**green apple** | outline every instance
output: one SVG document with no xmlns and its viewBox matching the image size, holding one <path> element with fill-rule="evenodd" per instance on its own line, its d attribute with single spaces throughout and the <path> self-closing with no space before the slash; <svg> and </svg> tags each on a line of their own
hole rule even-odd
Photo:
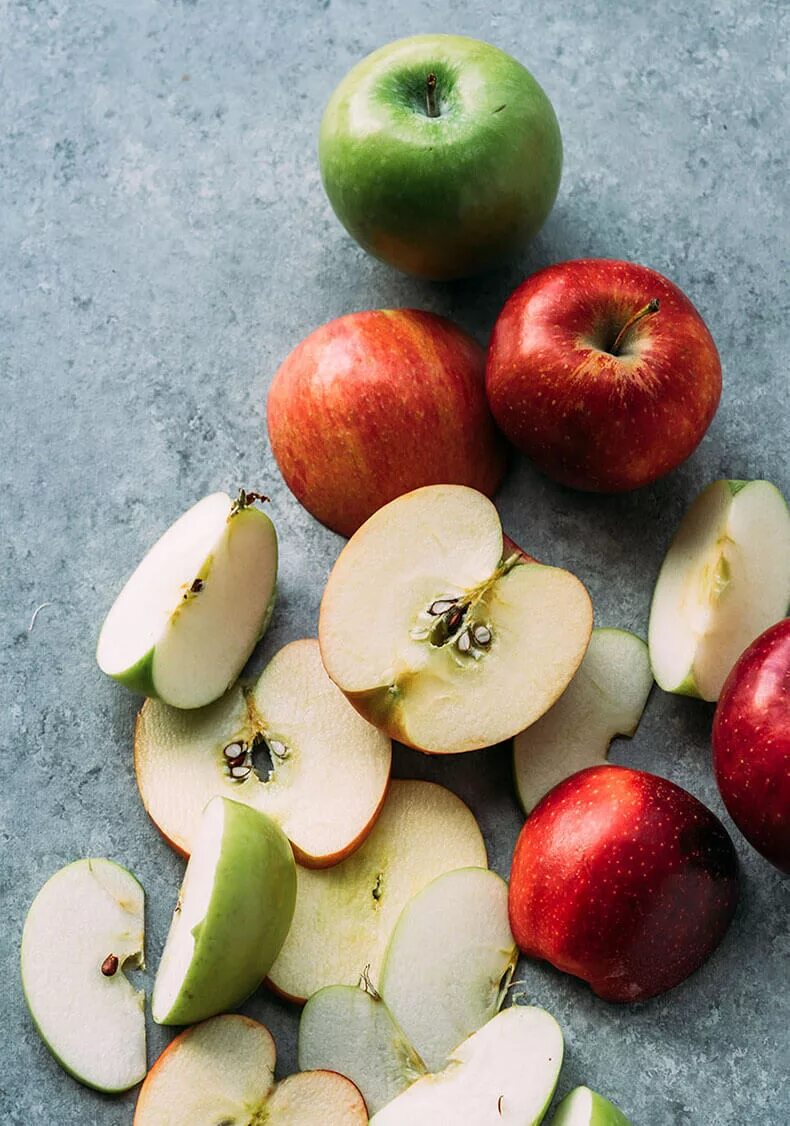
<svg viewBox="0 0 790 1126">
<path fill-rule="evenodd" d="M 354 67 L 334 91 L 322 119 L 319 148 L 322 179 L 330 201 L 340 221 L 364 249 L 401 270 L 433 280 L 467 276 L 489 268 L 516 254 L 544 223 L 556 198 L 562 168 L 562 143 L 556 116 L 544 91 L 521 63 L 492 45 L 462 36 L 435 34 L 401 39 L 377 50 Z"/>
<path fill-rule="evenodd" d="M 576 1088 L 563 1098 L 552 1119 L 551 1126 L 631 1126 L 629 1121 L 616 1106 L 602 1096 L 586 1087 L 582 1086 Z"/>
<path fill-rule="evenodd" d="M 155 981 L 151 1011 L 156 1022 L 170 1025 L 196 1022 L 238 1005 L 262 982 L 281 949 L 293 917 L 296 888 L 296 869 L 288 839 L 271 819 L 254 809 L 221 796 L 211 799 L 204 812 L 187 869 Z"/>
<path fill-rule="evenodd" d="M 268 624 L 274 604 L 277 572 L 277 538 L 273 524 L 265 514 L 252 505 L 260 496 L 242 491 L 234 502 L 224 493 L 214 493 L 193 506 L 166 531 L 134 571 L 108 613 L 98 641 L 97 661 L 104 672 L 137 693 L 160 699 L 178 708 L 198 708 L 218 698 L 236 679 Z"/>
<path fill-rule="evenodd" d="M 78 1081 L 105 1092 L 118 1092 L 133 1087 L 146 1073 L 144 995 L 134 989 L 124 974 L 124 967 L 143 965 L 144 933 L 144 895 L 142 887 L 128 871 L 109 860 L 96 858 L 76 861 L 55 873 L 39 891 L 27 915 L 21 943 L 21 974 L 25 998 L 39 1033 L 59 1063 Z"/>
<path fill-rule="evenodd" d="M 764 630 L 785 616 L 790 602 L 790 511 L 778 488 L 766 481 L 738 481 L 718 480 L 702 491 L 685 515 L 663 561 L 654 592 L 649 623 L 650 657 L 656 681 L 666 691 L 717 701 L 724 681 L 740 655 Z"/>
<path fill-rule="evenodd" d="M 646 643 L 631 632 L 618 629 L 595 629 L 578 672 L 556 704 L 537 722 L 515 737 L 513 747 L 514 771 L 518 798 L 528 815 L 546 793 L 571 774 L 590 766 L 605 764 L 610 744 L 615 736 L 632 736 L 637 728 L 653 683 L 653 678 Z"/>
</svg>

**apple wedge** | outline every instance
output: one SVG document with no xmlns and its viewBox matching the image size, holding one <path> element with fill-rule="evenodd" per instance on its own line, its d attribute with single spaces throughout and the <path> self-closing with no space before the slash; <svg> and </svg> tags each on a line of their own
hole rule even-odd
<svg viewBox="0 0 790 1126">
<path fill-rule="evenodd" d="M 662 564 L 654 592 L 649 623 L 649 651 L 655 679 L 664 690 L 715 701 L 731 668 L 744 650 L 764 630 L 785 616 L 790 602 L 790 512 L 778 488 L 766 481 L 738 481 L 718 480 L 700 494 L 684 516 Z"/>
<path fill-rule="evenodd" d="M 583 584 L 567 571 L 526 561 L 518 551 L 504 555 L 502 526 L 494 504 L 479 492 L 464 486 L 438 485 L 418 489 L 383 506 L 353 535 L 332 569 L 322 600 L 319 627 L 321 653 L 328 673 L 363 716 L 398 740 L 423 751 L 440 754 L 469 751 L 505 740 L 536 721 L 560 696 L 578 668 L 588 644 L 592 626 L 592 605 Z"/>
<path fill-rule="evenodd" d="M 610 743 L 615 736 L 632 736 L 637 728 L 654 681 L 646 643 L 628 630 L 594 629 L 589 646 L 578 672 L 556 704 L 537 722 L 515 737 L 513 745 L 514 776 L 519 800 L 527 816 L 552 787 L 587 766 L 606 764 Z"/>
<path fill-rule="evenodd" d="M 27 915 L 21 943 L 21 974 L 25 998 L 39 1034 L 60 1064 L 77 1080 L 98 1090 L 113 1093 L 123 1091 L 137 1084 L 146 1073 L 146 1049 L 143 993 L 136 991 L 124 975 L 124 967 L 143 965 L 144 935 L 144 895 L 142 887 L 128 871 L 107 859 L 79 859 L 56 872 L 39 891 Z"/>
<path fill-rule="evenodd" d="M 238 677 L 254 647 L 266 629 L 273 609 L 277 574 L 277 538 L 273 524 L 265 514 L 253 506 L 259 495 L 242 490 L 234 501 L 221 491 L 204 498 L 179 518 L 154 545 L 126 583 L 106 617 L 97 646 L 97 662 L 103 671 L 135 692 L 160 699 L 178 708 L 198 708 L 218 698 Z"/>
<path fill-rule="evenodd" d="M 546 1011 L 534 1007 L 516 1006 L 501 1012 L 457 1047 L 442 1072 L 424 1076 L 371 1118 L 371 1126 L 434 1126 L 438 1123 L 451 1123 L 455 1126 L 497 1126 L 509 1122 L 523 1126 L 536 1126 L 541 1122 L 555 1089 L 563 1057 L 563 1038 L 558 1024 Z"/>
<path fill-rule="evenodd" d="M 253 688 L 235 687 L 218 701 L 202 709 L 185 712 L 148 699 L 138 717 L 135 734 L 135 771 L 144 806 L 164 837 L 181 855 L 190 855 L 203 808 L 213 796 L 226 796 L 269 815 L 285 830 L 299 863 L 318 868 L 339 862 L 359 845 L 374 823 L 386 795 L 391 763 L 390 739 L 359 716 L 325 672 L 316 640 L 299 640 L 286 645 L 272 659 Z M 259 744 L 267 747 L 273 767 L 264 782 L 253 769 L 253 753 Z"/>
<path fill-rule="evenodd" d="M 291 930 L 267 978 L 276 991 L 292 1000 L 303 1001 L 325 985 L 357 983 L 366 966 L 372 981 L 378 980 L 381 964 L 390 937 L 405 903 L 439 874 L 456 868 L 488 866 L 485 847 L 477 822 L 468 807 L 447 789 L 430 782 L 394 780 L 373 831 L 354 853 L 335 867 L 319 870 L 298 867 L 296 906 Z"/>
<path fill-rule="evenodd" d="M 552 1119 L 551 1126 L 631 1126 L 630 1122 L 621 1111 L 608 1100 L 583 1085 L 571 1091 L 560 1103 Z"/>
<path fill-rule="evenodd" d="M 224 1014 L 200 1023 L 177 1036 L 159 1057 L 139 1091 L 133 1126 L 249 1126 L 253 1125 L 282 1126 L 366 1126 L 367 1114 L 363 1099 L 351 1082 L 336 1074 L 319 1071 L 294 1075 L 275 1085 L 276 1046 L 266 1026 L 239 1014 Z"/>
<path fill-rule="evenodd" d="M 207 804 L 187 869 L 154 985 L 151 1014 L 158 1024 L 190 1024 L 239 1005 L 262 981 L 280 951 L 292 919 L 296 889 L 296 870 L 290 846 L 281 829 L 269 818 L 253 808 L 218 796 Z"/>
</svg>

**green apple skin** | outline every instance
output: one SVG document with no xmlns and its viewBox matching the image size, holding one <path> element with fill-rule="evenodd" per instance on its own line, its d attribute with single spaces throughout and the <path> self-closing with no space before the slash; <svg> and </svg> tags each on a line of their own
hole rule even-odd
<svg viewBox="0 0 790 1126">
<path fill-rule="evenodd" d="M 573 1090 L 561 1101 L 552 1120 L 551 1126 L 632 1126 L 628 1118 L 613 1104 L 607 1099 L 586 1087 L 578 1087 Z"/>
<path fill-rule="evenodd" d="M 490 269 L 517 253 L 545 222 L 556 198 L 562 167 L 562 142 L 558 123 L 549 99 L 528 70 L 512 57 L 490 44 L 461 36 L 433 34 L 398 40 L 370 54 L 350 71 L 335 90 L 324 113 L 319 138 L 319 157 L 324 188 L 340 221 L 364 249 L 403 272 L 434 280 L 464 277 Z M 428 116 L 426 79 L 434 74 L 437 116 Z"/>
</svg>

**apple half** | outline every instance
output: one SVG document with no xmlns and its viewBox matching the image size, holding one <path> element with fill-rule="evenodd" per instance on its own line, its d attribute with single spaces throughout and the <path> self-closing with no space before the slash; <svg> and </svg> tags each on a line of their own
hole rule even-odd
<svg viewBox="0 0 790 1126">
<path fill-rule="evenodd" d="M 155 544 L 130 577 L 106 617 L 97 646 L 97 662 L 104 672 L 135 692 L 160 699 L 178 708 L 198 708 L 218 698 L 237 679 L 254 647 L 267 628 L 275 600 L 278 555 L 276 531 L 269 517 L 253 505 L 262 496 L 242 490 L 235 501 L 221 491 L 204 498 L 180 517 Z"/>
<path fill-rule="evenodd" d="M 730 669 L 749 644 L 771 625 L 785 616 L 790 602 L 790 511 L 780 491 L 768 481 L 737 481 L 719 480 L 706 487 L 687 511 L 666 554 L 655 586 L 649 622 L 649 651 L 655 679 L 665 691 L 716 701 Z"/>
<path fill-rule="evenodd" d="M 468 807 L 450 791 L 434 783 L 412 780 L 394 780 L 373 830 L 357 850 L 336 866 L 322 870 L 297 868 L 297 896 L 293 922 L 282 949 L 268 976 L 269 985 L 287 998 L 302 1002 L 322 987 L 335 984 L 356 985 L 366 968 L 372 981 L 377 981 L 391 934 L 407 901 L 440 874 L 458 868 L 488 866 L 485 847 L 478 824 Z"/>
<path fill-rule="evenodd" d="M 581 1086 L 574 1089 L 562 1099 L 552 1119 L 551 1126 L 631 1126 L 630 1122 L 620 1110 L 607 1099 L 586 1087 Z"/>
<path fill-rule="evenodd" d="M 218 796 L 207 804 L 187 868 L 154 986 L 151 1015 L 158 1024 L 178 1025 L 199 1021 L 242 1003 L 265 978 L 284 941 L 293 916 L 296 887 L 296 868 L 287 838 L 272 820 L 253 808 Z"/>
<path fill-rule="evenodd" d="M 240 1014 L 222 1014 L 193 1027 L 176 1037 L 156 1061 L 139 1092 L 133 1126 L 246 1126 L 264 1122 L 269 1126 L 311 1126 L 319 1122 L 324 1126 L 366 1126 L 368 1119 L 363 1098 L 350 1081 L 334 1073 L 319 1071 L 292 1075 L 279 1084 L 275 1083 L 276 1046 L 270 1031 L 263 1025 Z"/>
<path fill-rule="evenodd" d="M 39 891 L 26 917 L 21 946 L 21 976 L 26 1001 L 39 1034 L 59 1063 L 77 1080 L 100 1091 L 115 1093 L 129 1089 L 142 1079 L 146 1071 L 146 1048 L 143 992 L 136 991 L 124 974 L 124 967 L 142 966 L 144 946 L 144 891 L 129 871 L 106 859 L 94 858 L 74 861 L 54 874 Z"/>
<path fill-rule="evenodd" d="M 519 801 L 527 815 L 554 786 L 576 772 L 590 766 L 606 764 L 611 741 L 617 736 L 631 737 L 637 729 L 653 683 L 647 645 L 633 633 L 621 629 L 602 628 L 593 630 L 589 646 L 579 669 L 563 695 L 541 719 L 515 737 L 513 745 L 514 774 Z"/>
<path fill-rule="evenodd" d="M 326 670 L 364 717 L 411 747 L 436 754 L 464 752 L 503 741 L 537 720 L 563 692 L 582 660 L 593 627 L 590 597 L 581 582 L 566 570 L 525 561 L 521 553 L 504 554 L 502 526 L 495 506 L 483 494 L 465 486 L 435 485 L 407 493 L 381 508 L 353 535 L 333 567 L 320 605 L 319 640 Z"/>
<path fill-rule="evenodd" d="M 285 830 L 300 864 L 319 868 L 339 862 L 359 845 L 373 825 L 387 793 L 391 760 L 391 740 L 359 716 L 324 671 L 317 641 L 310 639 L 289 643 L 274 656 L 253 688 L 234 687 L 223 698 L 204 708 L 187 712 L 147 699 L 138 717 L 135 733 L 135 771 L 144 806 L 164 837 L 181 855 L 190 855 L 204 806 L 218 794 L 248 805 L 272 817 Z M 272 768 L 264 782 L 253 768 L 253 753 L 260 743 L 268 749 Z"/>
</svg>

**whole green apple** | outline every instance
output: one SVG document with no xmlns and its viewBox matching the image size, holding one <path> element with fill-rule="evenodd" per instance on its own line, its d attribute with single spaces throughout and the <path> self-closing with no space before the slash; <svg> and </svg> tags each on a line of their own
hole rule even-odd
<svg viewBox="0 0 790 1126">
<path fill-rule="evenodd" d="M 436 34 L 403 39 L 376 50 L 350 71 L 332 94 L 321 124 L 319 152 L 323 183 L 338 218 L 365 250 L 405 272 L 436 280 L 467 276 L 495 266 L 519 250 L 542 226 L 555 200 L 562 166 L 562 143 L 556 116 L 546 94 L 524 66 L 494 46 L 466 37 Z"/>
</svg>

